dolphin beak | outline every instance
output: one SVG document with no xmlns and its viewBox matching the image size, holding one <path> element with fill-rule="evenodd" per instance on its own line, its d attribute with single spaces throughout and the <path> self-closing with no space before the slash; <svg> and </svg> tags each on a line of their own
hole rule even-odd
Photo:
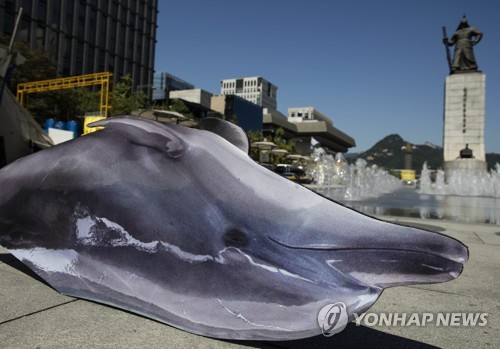
<svg viewBox="0 0 500 349">
<path fill-rule="evenodd" d="M 438 233 L 407 226 L 390 223 L 371 218 L 353 211 L 348 214 L 353 214 L 344 226 L 341 221 L 330 225 L 335 232 L 326 232 L 313 229 L 307 234 L 288 235 L 286 240 L 271 239 L 286 248 L 299 249 L 326 264 L 331 268 L 368 286 L 383 288 L 394 286 L 435 283 L 449 281 L 459 276 L 463 269 L 463 265 L 468 259 L 468 248 L 457 240 Z"/>
</svg>

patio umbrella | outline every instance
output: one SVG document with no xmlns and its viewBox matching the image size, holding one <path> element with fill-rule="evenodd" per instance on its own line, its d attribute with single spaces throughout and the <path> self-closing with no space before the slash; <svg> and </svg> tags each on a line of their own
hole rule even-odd
<svg viewBox="0 0 500 349">
<path fill-rule="evenodd" d="M 275 143 L 266 141 L 257 141 L 259 142 L 255 142 L 251 143 L 251 147 L 256 148 L 257 148 L 260 150 L 271 150 L 277 147 L 277 146 Z"/>
</svg>

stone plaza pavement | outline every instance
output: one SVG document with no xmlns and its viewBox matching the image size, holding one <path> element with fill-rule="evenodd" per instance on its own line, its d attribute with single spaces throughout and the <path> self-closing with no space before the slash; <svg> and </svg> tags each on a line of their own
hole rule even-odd
<svg viewBox="0 0 500 349">
<path fill-rule="evenodd" d="M 265 348 L 452 348 L 500 348 L 500 225 L 462 224 L 445 221 L 390 217 L 381 217 L 387 220 L 399 221 L 406 224 L 425 226 L 458 239 L 469 247 L 470 257 L 462 275 L 456 280 L 442 284 L 392 288 L 385 290 L 380 298 L 368 312 L 376 314 L 385 313 L 433 313 L 488 313 L 486 326 L 464 327 L 438 326 L 432 322 L 424 326 L 373 326 L 349 324 L 343 332 L 328 338 L 322 336 L 301 340 L 285 342 L 253 342 L 217 340 L 191 334 L 143 317 L 107 306 L 62 295 L 55 291 L 5 250 L 0 247 L 0 348 L 235 348 L 242 347 Z"/>
</svg>

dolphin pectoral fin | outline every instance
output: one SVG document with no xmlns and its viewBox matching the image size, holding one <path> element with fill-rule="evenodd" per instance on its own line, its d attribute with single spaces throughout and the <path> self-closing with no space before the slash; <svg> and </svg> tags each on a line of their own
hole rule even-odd
<svg viewBox="0 0 500 349">
<path fill-rule="evenodd" d="M 225 139 L 232 144 L 244 152 L 248 154 L 249 148 L 248 138 L 242 129 L 236 125 L 230 122 L 217 118 L 212 117 L 208 117 L 200 120 L 200 125 L 203 130 L 209 131 L 216 134 Z"/>
<path fill-rule="evenodd" d="M 108 129 L 116 131 L 128 138 L 130 142 L 136 145 L 140 145 L 153 148 L 166 153 L 172 158 L 176 158 L 182 155 L 187 148 L 178 131 L 172 127 L 150 120 L 129 116 L 119 117 L 109 118 L 94 122 L 88 125 L 90 127 L 104 127 Z"/>
</svg>

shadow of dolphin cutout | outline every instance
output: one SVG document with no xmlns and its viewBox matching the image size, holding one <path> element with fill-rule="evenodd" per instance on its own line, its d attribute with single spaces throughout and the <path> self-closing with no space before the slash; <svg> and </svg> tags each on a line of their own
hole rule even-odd
<svg viewBox="0 0 500 349">
<path fill-rule="evenodd" d="M 368 309 L 386 287 L 415 284 L 444 282 L 458 277 L 468 257 L 467 248 L 457 240 L 432 232 L 373 219 L 325 198 L 258 165 L 247 156 L 248 143 L 242 130 L 226 121 L 209 119 L 202 123 L 205 131 L 130 117 L 107 119 L 94 124 L 104 129 L 23 158 L 0 170 L 0 244 L 60 292 L 126 309 L 197 334 L 226 339 L 289 340 L 314 336 L 323 333 L 317 321 L 320 310 L 326 305 L 341 302 L 345 304 L 348 319 Z"/>
</svg>

